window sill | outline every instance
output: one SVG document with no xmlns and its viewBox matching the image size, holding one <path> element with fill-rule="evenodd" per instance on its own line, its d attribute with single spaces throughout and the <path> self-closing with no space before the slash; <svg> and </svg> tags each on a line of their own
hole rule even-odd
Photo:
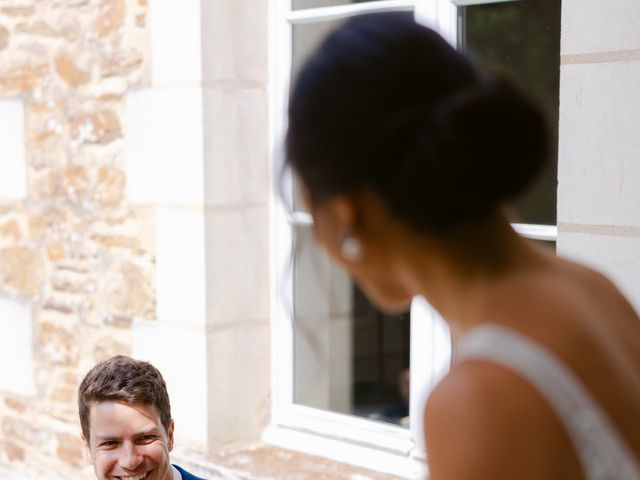
<svg viewBox="0 0 640 480">
<path fill-rule="evenodd" d="M 395 480 L 399 478 L 343 464 L 319 457 L 277 447 L 261 444 L 255 444 L 222 451 L 206 456 L 189 450 L 175 449 L 172 455 L 172 461 L 194 474 L 213 480 L 267 480 L 291 478 L 298 480 L 315 480 L 324 478 L 335 480 Z"/>
</svg>

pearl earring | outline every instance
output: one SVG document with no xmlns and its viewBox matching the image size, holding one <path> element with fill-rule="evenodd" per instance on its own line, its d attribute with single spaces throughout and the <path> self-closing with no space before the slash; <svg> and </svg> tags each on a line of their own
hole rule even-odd
<svg viewBox="0 0 640 480">
<path fill-rule="evenodd" d="M 349 261 L 353 262 L 357 261 L 361 258 L 363 249 L 362 244 L 360 240 L 354 236 L 349 234 L 350 235 L 346 235 L 342 242 L 341 247 L 341 253 L 344 258 Z"/>
</svg>

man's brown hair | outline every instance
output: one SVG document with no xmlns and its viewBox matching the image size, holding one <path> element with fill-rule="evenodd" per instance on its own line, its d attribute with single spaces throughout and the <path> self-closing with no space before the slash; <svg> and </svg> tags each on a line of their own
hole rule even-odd
<svg viewBox="0 0 640 480">
<path fill-rule="evenodd" d="M 155 406 L 159 411 L 161 422 L 166 432 L 169 432 L 172 419 L 171 415 L 169 398 L 165 382 L 160 372 L 150 363 L 133 359 L 122 355 L 117 355 L 94 366 L 87 374 L 81 383 L 78 390 L 78 401 L 80 421 L 84 438 L 89 442 L 90 422 L 89 424 L 90 408 L 94 404 L 106 401 L 113 401 L 127 403 L 138 403 Z"/>
</svg>

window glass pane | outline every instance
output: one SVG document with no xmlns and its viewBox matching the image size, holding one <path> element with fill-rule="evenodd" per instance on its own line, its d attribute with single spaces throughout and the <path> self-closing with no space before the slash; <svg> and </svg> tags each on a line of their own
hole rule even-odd
<svg viewBox="0 0 640 480">
<path fill-rule="evenodd" d="M 358 3 L 374 2 L 380 0 L 292 0 L 292 9 L 296 10 L 300 9 L 313 8 L 334 6 L 351 4 Z"/>
<path fill-rule="evenodd" d="M 386 315 L 375 308 L 352 282 L 348 275 L 315 246 L 311 228 L 299 226 L 295 229 L 295 243 L 293 263 L 294 291 L 294 401 L 299 404 L 408 426 L 409 374 L 409 335 L 410 321 L 408 312 L 400 315 Z"/>
<path fill-rule="evenodd" d="M 513 220 L 518 222 L 544 224 L 556 224 L 557 172 L 557 144 L 559 96 L 560 14 L 561 0 L 519 0 L 508 2 L 459 7 L 459 45 L 480 63 L 490 69 L 509 71 L 516 81 L 538 99 L 544 109 L 553 139 L 551 161 L 541 177 L 525 195 L 514 204 L 516 216 Z"/>
</svg>

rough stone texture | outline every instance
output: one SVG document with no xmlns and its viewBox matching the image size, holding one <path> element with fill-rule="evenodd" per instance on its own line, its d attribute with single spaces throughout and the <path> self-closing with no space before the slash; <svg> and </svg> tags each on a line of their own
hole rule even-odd
<svg viewBox="0 0 640 480">
<path fill-rule="evenodd" d="M 27 17 L 33 15 L 35 11 L 34 5 L 27 5 L 25 6 L 14 6 L 2 7 L 0 10 L 1 14 L 13 17 Z"/>
<path fill-rule="evenodd" d="M 4 27 L 0 25 L 0 51 L 6 48 L 9 43 L 9 31 Z"/>
<path fill-rule="evenodd" d="M 37 394 L 30 397 L 0 391 L 0 480 L 71 480 L 95 478 L 91 469 L 82 458 L 75 398 L 77 386 L 84 373 L 97 362 L 118 353 L 131 354 L 134 319 L 156 320 L 154 207 L 128 204 L 125 192 L 123 113 L 128 92 L 148 83 L 150 56 L 148 0 L 0 0 L 0 97 L 19 97 L 24 102 L 28 197 L 14 204 L 0 204 L 0 293 L 31 299 L 34 345 L 32 373 Z M 221 57 L 215 65 L 205 65 L 208 80 L 222 80 L 221 89 L 236 81 L 240 87 L 231 95 L 211 94 L 206 103 L 228 120 L 221 132 L 235 137 L 230 143 L 221 136 L 215 137 L 207 158 L 238 159 L 233 165 L 251 165 L 250 189 L 242 188 L 247 172 L 229 175 L 224 165 L 214 165 L 221 185 L 211 183 L 225 198 L 208 198 L 213 205 L 247 203 L 250 215 L 256 202 L 266 202 L 266 178 L 267 125 L 265 89 L 267 81 L 266 30 L 267 2 L 203 2 L 203 17 L 210 13 L 216 24 L 208 30 L 216 39 L 214 51 L 206 58 Z M 233 472 L 225 478 L 293 478 L 380 479 L 387 478 L 320 459 L 266 447 L 200 457 L 192 451 L 185 464 L 203 462 L 203 475 L 221 479 L 220 472 Z M 256 344 L 252 362 L 269 357 L 266 319 L 256 336 L 222 335 L 238 344 Z M 261 294 L 258 302 L 235 301 L 239 311 L 231 311 L 231 302 L 219 305 L 242 319 L 257 317 L 251 306 L 267 311 L 266 288 L 253 288 Z M 268 377 L 261 378 L 255 430 L 262 428 L 268 415 Z M 232 9 L 230 18 L 242 18 L 243 28 L 228 22 L 228 16 L 217 15 L 219 7 Z M 246 134 L 254 136 L 261 131 L 260 149 L 247 146 Z M 248 398 L 249 380 L 233 389 Z M 180 34 L 164 36 L 168 45 L 175 48 Z M 222 221 L 237 228 L 246 216 Z M 266 236 L 260 235 L 261 251 L 266 251 Z M 260 255 L 253 245 L 243 245 L 253 255 Z M 233 245 L 220 242 L 216 235 L 211 239 L 226 248 Z M 176 1 L 174 8 L 181 13 L 184 5 Z M 254 215 L 265 221 L 266 210 Z M 182 70 L 169 61 L 169 70 Z M 260 271 L 268 272 L 264 261 Z"/>
<path fill-rule="evenodd" d="M 97 24 L 99 33 L 102 38 L 115 32 L 120 28 L 121 28 L 125 20 L 126 8 L 124 0 L 110 0 L 103 3 Z"/>
<path fill-rule="evenodd" d="M 57 72 L 64 81 L 71 87 L 76 87 L 88 83 L 90 79 L 90 74 L 88 70 L 84 69 L 71 59 L 71 55 L 62 52 L 55 57 L 55 67 Z"/>
<path fill-rule="evenodd" d="M 73 466 L 80 467 L 84 466 L 85 462 L 82 451 L 82 442 L 78 436 L 67 434 L 59 434 L 57 440 L 58 440 L 57 453 L 58 457 L 63 461 Z"/>
<path fill-rule="evenodd" d="M 121 126 L 117 114 L 111 110 L 103 110 L 96 112 L 83 115 L 73 120 L 71 124 L 71 136 L 72 140 L 75 144 L 88 143 L 107 144 L 122 136 Z"/>
<path fill-rule="evenodd" d="M 125 197 L 124 148 L 121 120 L 128 91 L 145 85 L 149 74 L 149 47 L 146 4 L 133 0 L 68 1 L 0 0 L 0 97 L 20 97 L 24 103 L 28 196 L 17 204 L 0 204 L 0 294 L 31 299 L 34 372 L 24 372 L 33 375 L 36 393 L 32 398 L 0 391 L 0 477 L 66 480 L 92 477 L 91 470 L 83 458 L 77 417 L 76 394 L 79 379 L 95 362 L 117 353 L 131 353 L 131 326 L 134 317 L 155 318 L 154 256 L 153 219 L 152 208 L 129 205 Z"/>
<path fill-rule="evenodd" d="M 44 266 L 43 261 L 38 251 L 31 248 L 18 246 L 0 249 L 0 283 L 5 291 L 16 294 L 34 295 L 41 291 L 44 282 L 43 275 Z"/>
<path fill-rule="evenodd" d="M 24 449 L 12 443 L 7 442 L 5 446 L 5 452 L 7 459 L 11 462 L 16 461 L 20 461 L 24 460 L 25 454 Z"/>
</svg>

